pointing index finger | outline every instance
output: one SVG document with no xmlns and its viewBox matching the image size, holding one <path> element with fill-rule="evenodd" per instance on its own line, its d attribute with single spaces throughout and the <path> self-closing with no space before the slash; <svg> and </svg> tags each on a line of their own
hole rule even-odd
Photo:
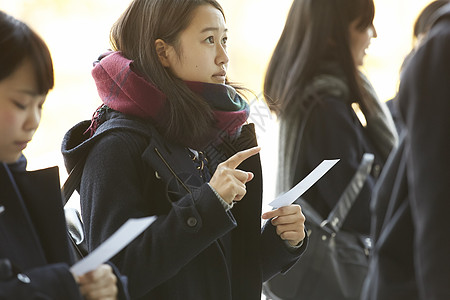
<svg viewBox="0 0 450 300">
<path fill-rule="evenodd" d="M 238 167 L 243 161 L 252 156 L 258 153 L 261 149 L 262 148 L 258 146 L 246 150 L 240 151 L 235 154 L 223 163 L 230 168 L 234 169 Z"/>
</svg>

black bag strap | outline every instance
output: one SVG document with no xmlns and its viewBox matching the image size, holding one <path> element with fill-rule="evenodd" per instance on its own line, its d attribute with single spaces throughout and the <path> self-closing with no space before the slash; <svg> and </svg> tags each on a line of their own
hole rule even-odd
<svg viewBox="0 0 450 300">
<path fill-rule="evenodd" d="M 349 212 L 364 184 L 368 175 L 371 171 L 372 166 L 374 159 L 374 155 L 370 153 L 365 153 L 362 158 L 361 162 L 357 170 L 347 186 L 341 195 L 337 203 L 333 209 L 330 213 L 327 219 L 322 222 L 321 227 L 329 226 L 336 233 L 340 230 Z"/>
</svg>

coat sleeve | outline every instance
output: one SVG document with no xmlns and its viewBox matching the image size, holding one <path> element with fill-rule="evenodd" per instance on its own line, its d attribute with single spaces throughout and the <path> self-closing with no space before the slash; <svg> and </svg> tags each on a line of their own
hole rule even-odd
<svg viewBox="0 0 450 300">
<path fill-rule="evenodd" d="M 372 152 L 363 128 L 349 104 L 338 98 L 329 97 L 325 99 L 314 108 L 307 125 L 301 151 L 300 149 L 297 169 L 303 171 L 295 174 L 296 183 L 303 179 L 306 175 L 325 159 L 341 159 L 338 163 L 317 182 L 310 190 L 306 192 L 304 196 L 325 218 L 336 204 L 340 196 L 355 173 L 365 152 Z M 344 228 L 367 234 L 370 232 L 370 217 L 369 204 L 371 192 L 376 180 L 372 176 L 368 176 L 367 180 L 352 208 L 344 224 Z"/>
<path fill-rule="evenodd" d="M 141 156 L 148 142 L 134 138 L 130 138 L 129 133 L 111 133 L 95 144 L 87 159 L 82 177 L 81 196 L 82 214 L 90 250 L 94 249 L 130 218 L 137 218 L 157 214 L 157 220 L 112 260 L 123 274 L 127 276 L 131 298 L 140 297 L 177 274 L 181 269 L 218 238 L 235 227 L 236 223 L 230 213 L 226 212 L 214 193 L 208 185 L 204 184 L 198 189 L 175 202 L 170 203 L 165 193 L 165 184 L 155 177 L 155 171 L 143 163 Z"/>
<path fill-rule="evenodd" d="M 285 242 L 277 235 L 275 226 L 272 225 L 268 219 L 265 223 L 262 229 L 262 253 L 261 257 L 263 274 L 262 275 L 263 282 L 268 280 L 280 272 L 284 274 L 286 272 L 294 265 L 307 248 L 308 241 L 308 237 L 306 233 L 303 241 L 301 247 L 297 249 L 288 247 Z"/>
<path fill-rule="evenodd" d="M 406 76 L 401 83 L 399 104 L 408 132 L 406 147 L 410 151 L 407 173 L 411 208 L 414 227 L 414 258 L 417 284 L 422 299 L 450 299 L 449 279 L 450 275 L 450 227 L 448 223 L 448 215 L 450 211 L 450 145 L 450 100 L 450 17 L 440 22 L 430 31 L 427 42 L 417 52 L 405 71 Z"/>
<path fill-rule="evenodd" d="M 78 286 L 69 270 L 68 266 L 64 264 L 54 264 L 43 267 L 35 268 L 11 277 L 8 279 L 0 279 L 0 299 L 10 300 L 23 299 L 54 299 L 81 300 L 82 298 Z"/>
</svg>

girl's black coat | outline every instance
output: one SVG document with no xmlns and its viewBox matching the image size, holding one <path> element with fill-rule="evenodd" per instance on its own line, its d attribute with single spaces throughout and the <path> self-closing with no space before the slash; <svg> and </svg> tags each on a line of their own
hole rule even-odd
<svg viewBox="0 0 450 300">
<path fill-rule="evenodd" d="M 294 175 L 294 183 L 299 182 L 324 159 L 341 159 L 327 174 L 305 193 L 304 197 L 325 219 L 336 204 L 340 196 L 354 175 L 360 163 L 364 153 L 371 153 L 375 155 L 374 165 L 362 189 L 358 195 L 342 227 L 346 230 L 368 235 L 370 231 L 370 217 L 369 206 L 372 190 L 377 180 L 384 163 L 377 149 L 349 103 L 338 97 L 330 96 L 324 96 L 313 110 L 307 124 L 305 132 L 301 142 L 302 146 L 295 150 L 293 157 L 297 158 L 297 163 Z"/>
<path fill-rule="evenodd" d="M 68 268 L 72 261 L 69 250 L 66 228 L 59 186 L 58 168 L 53 168 L 31 172 L 16 172 L 12 173 L 6 165 L 0 163 L 0 206 L 3 207 L 0 216 L 0 299 L 82 299 L 77 285 Z"/>
<path fill-rule="evenodd" d="M 74 261 L 74 257 L 69 246 L 69 241 L 66 226 L 59 182 L 59 172 L 57 167 L 29 172 L 20 170 L 14 170 L 4 164 L 0 163 L 0 299 L 9 299 L 13 300 L 24 299 L 68 299 L 83 299 L 80 293 L 79 288 L 69 270 Z M 119 300 L 129 299 L 128 293 L 125 289 L 126 279 L 116 272 L 118 278 Z"/>
<path fill-rule="evenodd" d="M 158 219 L 142 234 L 113 259 L 121 271 L 128 276 L 131 296 L 135 299 L 261 299 L 261 283 L 277 273 L 289 269 L 306 247 L 306 240 L 299 250 L 292 252 L 278 236 L 270 222 L 261 230 L 262 177 L 259 156 L 255 156 L 244 161 L 238 168 L 255 173 L 255 178 L 247 184 L 247 195 L 227 213 L 214 193 L 199 175 L 185 147 L 165 142 L 151 125 L 132 120 L 114 111 L 99 128 L 93 138 L 84 141 L 83 133 L 90 124 L 86 121 L 78 124 L 67 133 L 62 146 L 67 168 L 71 169 L 87 153 L 87 158 L 81 182 L 81 199 L 82 213 L 90 250 L 95 248 L 129 218 L 157 215 Z M 209 147 L 207 152 L 209 156 L 209 167 L 212 174 L 216 165 L 234 152 L 257 145 L 252 125 L 245 125 L 236 143 Z"/>
</svg>

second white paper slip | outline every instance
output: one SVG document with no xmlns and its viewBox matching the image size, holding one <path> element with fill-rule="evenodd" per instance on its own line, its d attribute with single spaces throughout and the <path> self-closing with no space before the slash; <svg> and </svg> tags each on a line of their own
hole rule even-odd
<svg viewBox="0 0 450 300">
<path fill-rule="evenodd" d="M 296 200 L 304 193 L 314 184 L 327 172 L 340 160 L 336 159 L 334 160 L 324 160 L 300 182 L 290 190 L 274 199 L 274 200 L 268 204 L 275 209 L 283 206 L 287 206 L 291 204 Z"/>
<path fill-rule="evenodd" d="M 156 216 L 147 217 L 136 219 L 132 218 L 128 220 L 112 235 L 104 242 L 87 256 L 73 265 L 70 269 L 75 275 L 82 275 L 95 269 L 102 264 L 107 261 L 121 250 L 148 227 L 156 220 Z"/>
</svg>

